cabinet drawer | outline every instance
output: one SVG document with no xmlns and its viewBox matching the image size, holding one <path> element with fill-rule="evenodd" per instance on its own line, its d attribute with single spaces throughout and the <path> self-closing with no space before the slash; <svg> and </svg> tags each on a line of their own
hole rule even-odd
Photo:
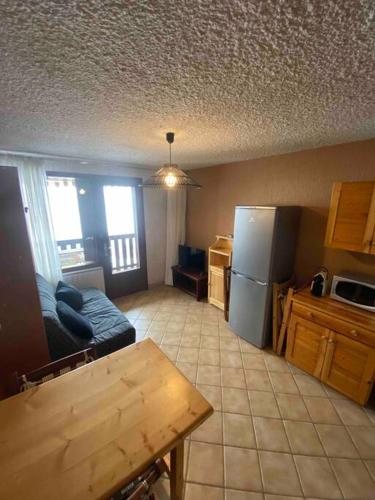
<svg viewBox="0 0 375 500">
<path fill-rule="evenodd" d="M 316 310 L 305 307 L 293 301 L 292 310 L 293 312 L 301 317 L 317 323 L 353 339 L 366 344 L 372 347 L 375 347 L 375 333 L 358 326 L 351 323 L 340 320 L 334 317 Z"/>
</svg>

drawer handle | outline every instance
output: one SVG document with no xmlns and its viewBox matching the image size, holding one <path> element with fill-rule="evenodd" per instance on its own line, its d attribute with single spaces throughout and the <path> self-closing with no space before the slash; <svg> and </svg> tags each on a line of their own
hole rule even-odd
<svg viewBox="0 0 375 500">
<path fill-rule="evenodd" d="M 359 336 L 358 335 L 357 331 L 355 329 L 351 329 L 349 333 L 355 337 Z"/>
</svg>

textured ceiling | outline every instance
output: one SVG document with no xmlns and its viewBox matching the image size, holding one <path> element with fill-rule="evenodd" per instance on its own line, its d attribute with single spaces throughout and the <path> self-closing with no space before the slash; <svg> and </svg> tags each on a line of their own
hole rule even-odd
<svg viewBox="0 0 375 500">
<path fill-rule="evenodd" d="M 121 161 L 155 166 L 168 160 L 168 151 L 163 134 L 168 130 L 176 131 L 174 160 L 186 168 L 240 160 L 367 138 L 375 136 L 375 59 L 374 4 L 373 0 L 211 0 L 159 0 L 59 0 L 0 0 L 0 149 L 15 150 Z"/>
</svg>

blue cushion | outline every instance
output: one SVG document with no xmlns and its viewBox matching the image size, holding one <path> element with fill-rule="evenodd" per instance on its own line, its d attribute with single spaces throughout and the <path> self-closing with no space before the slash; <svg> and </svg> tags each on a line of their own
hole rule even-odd
<svg viewBox="0 0 375 500">
<path fill-rule="evenodd" d="M 93 329 L 88 319 L 87 319 L 76 311 L 66 303 L 63 301 L 58 300 L 57 302 L 56 309 L 60 320 L 66 328 L 67 328 L 73 333 L 83 338 L 89 339 L 93 337 Z"/>
<path fill-rule="evenodd" d="M 56 300 L 65 302 L 67 304 L 76 311 L 81 310 L 83 305 L 83 297 L 79 289 L 73 286 L 63 282 L 59 280 L 56 290 Z"/>
</svg>

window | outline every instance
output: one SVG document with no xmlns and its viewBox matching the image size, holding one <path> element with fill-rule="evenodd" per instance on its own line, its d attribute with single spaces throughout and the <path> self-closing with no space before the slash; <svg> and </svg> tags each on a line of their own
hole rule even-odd
<svg viewBox="0 0 375 500">
<path fill-rule="evenodd" d="M 51 212 L 55 235 L 57 243 L 60 260 L 62 269 L 85 264 L 86 262 L 83 240 L 77 188 L 75 178 L 71 177 L 56 177 L 48 176 L 48 193 Z"/>
</svg>

